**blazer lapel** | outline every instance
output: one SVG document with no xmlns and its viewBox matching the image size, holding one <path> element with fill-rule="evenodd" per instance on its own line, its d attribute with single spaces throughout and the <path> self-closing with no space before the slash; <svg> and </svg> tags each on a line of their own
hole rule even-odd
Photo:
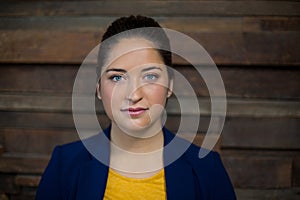
<svg viewBox="0 0 300 200">
<path fill-rule="evenodd" d="M 90 154 L 91 160 L 84 165 L 81 169 L 78 181 L 76 199 L 81 199 L 98 200 L 103 199 L 107 181 L 108 176 L 110 153 L 110 142 L 109 137 L 110 127 L 101 133 L 93 137 L 87 139 L 83 142 L 86 148 L 89 150 Z"/>
<path fill-rule="evenodd" d="M 193 169 L 189 164 L 184 157 L 184 155 L 176 158 L 182 146 L 189 145 L 184 141 L 177 137 L 172 133 L 165 129 L 163 129 L 164 133 L 164 155 L 165 171 L 166 187 L 167 199 L 191 199 L 191 200 L 196 198 L 195 189 L 195 183 Z M 174 142 L 173 147 L 167 146 L 170 142 Z"/>
<path fill-rule="evenodd" d="M 81 200 L 81 199 L 98 200 L 103 199 L 104 194 L 106 186 L 107 179 L 108 173 L 108 167 L 97 160 L 93 159 L 85 165 L 82 169 L 79 177 L 77 190 L 76 199 Z"/>
<path fill-rule="evenodd" d="M 191 200 L 196 198 L 195 189 L 194 176 L 191 167 L 181 159 L 179 159 L 165 168 L 166 186 L 167 199 L 169 200 L 180 199 L 187 199 Z"/>
<path fill-rule="evenodd" d="M 166 189 L 167 199 L 195 199 L 195 191 L 194 174 L 192 168 L 182 156 L 173 162 L 165 167 Z M 76 199 L 81 199 L 98 200 L 103 199 L 105 191 L 108 175 L 108 171 L 109 167 L 96 159 L 95 157 L 91 155 L 91 160 L 84 165 L 80 171 L 77 188 Z M 98 155 L 102 154 L 102 155 L 109 164 L 109 150 L 110 152 L 109 143 L 102 139 L 106 135 L 109 137 L 108 133 L 109 129 L 104 131 L 104 134 L 100 134 L 94 137 L 94 138 L 87 142 L 87 144 L 92 146 L 95 145 L 93 148 L 94 153 L 92 154 Z M 179 145 L 182 144 L 182 140 L 177 137 L 174 138 L 174 134 L 171 133 L 164 129 L 164 140 L 165 146 L 175 139 L 175 142 L 178 142 Z M 165 163 L 175 155 L 177 149 L 169 149 L 166 153 L 164 150 L 164 161 Z M 172 153 L 173 150 L 175 154 Z"/>
</svg>

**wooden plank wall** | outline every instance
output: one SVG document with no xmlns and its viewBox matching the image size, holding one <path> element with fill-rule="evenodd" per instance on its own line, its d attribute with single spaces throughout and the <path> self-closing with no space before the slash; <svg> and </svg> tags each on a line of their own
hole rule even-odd
<svg viewBox="0 0 300 200">
<path fill-rule="evenodd" d="M 224 82 L 228 99 L 228 111 L 222 135 L 215 148 L 220 152 L 235 188 L 239 199 L 300 199 L 300 46 L 300 1 L 248 1 L 244 0 L 234 1 L 225 0 L 219 1 L 204 0 L 200 1 L 155 1 L 151 0 L 101 1 L 0 1 L 0 6 L 0 199 L 33 199 L 37 185 L 54 146 L 79 139 L 73 124 L 71 105 L 71 98 L 73 83 L 80 64 L 92 48 L 97 45 L 106 26 L 117 17 L 132 14 L 142 14 L 154 17 L 165 27 L 185 33 L 200 42 L 209 53 L 217 64 Z M 176 69 L 190 81 L 198 97 L 203 113 L 195 143 L 200 144 L 208 125 L 210 112 L 208 94 L 205 84 L 190 65 L 176 59 Z M 166 125 L 175 131 L 181 115 L 171 101 L 169 107 L 170 115 Z M 99 120 L 104 127 L 109 123 L 100 106 Z M 186 117 L 194 117 L 187 113 Z"/>
</svg>

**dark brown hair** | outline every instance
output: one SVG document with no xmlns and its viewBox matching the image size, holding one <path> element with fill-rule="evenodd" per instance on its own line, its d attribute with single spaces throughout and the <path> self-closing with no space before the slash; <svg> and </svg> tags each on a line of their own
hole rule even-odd
<svg viewBox="0 0 300 200">
<path fill-rule="evenodd" d="M 125 38 L 140 37 L 148 40 L 152 42 L 155 46 L 158 52 L 162 58 L 164 62 L 164 64 L 168 66 L 167 68 L 172 67 L 172 55 L 170 51 L 170 43 L 168 38 L 162 27 L 153 19 L 149 17 L 141 16 L 142 15 L 134 16 L 132 15 L 128 17 L 122 17 L 114 21 L 107 29 L 102 38 L 101 43 L 98 54 L 98 60 L 97 75 L 99 81 L 101 74 L 101 70 L 105 63 L 109 52 L 113 45 L 117 44 L 120 40 Z M 173 77 L 172 71 L 168 69 L 169 78 Z M 156 29 L 143 29 L 146 28 L 150 28 L 153 27 Z"/>
</svg>

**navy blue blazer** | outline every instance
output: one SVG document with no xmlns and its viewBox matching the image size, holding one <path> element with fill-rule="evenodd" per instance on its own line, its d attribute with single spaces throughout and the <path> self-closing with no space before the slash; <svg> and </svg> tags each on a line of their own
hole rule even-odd
<svg viewBox="0 0 300 200">
<path fill-rule="evenodd" d="M 109 144 L 102 137 L 109 137 L 110 133 L 110 127 L 98 135 L 88 139 L 88 143 L 100 148 L 91 154 L 86 148 L 84 144 L 80 141 L 56 147 L 53 153 L 49 163 L 42 177 L 36 195 L 37 200 L 92 200 L 98 200 L 103 199 L 105 191 L 108 174 L 108 166 L 104 164 L 94 157 L 98 153 L 109 159 Z M 166 194 L 168 200 L 187 199 L 187 200 L 200 199 L 210 200 L 215 199 L 236 199 L 233 187 L 229 178 L 224 168 L 218 153 L 212 151 L 205 157 L 200 159 L 198 156 L 200 148 L 192 144 L 177 160 L 165 167 Z M 163 130 L 164 138 L 164 145 L 168 144 L 175 139 L 178 145 L 188 142 L 176 136 L 164 128 Z M 168 159 L 168 155 L 164 154 L 164 161 Z"/>
</svg>

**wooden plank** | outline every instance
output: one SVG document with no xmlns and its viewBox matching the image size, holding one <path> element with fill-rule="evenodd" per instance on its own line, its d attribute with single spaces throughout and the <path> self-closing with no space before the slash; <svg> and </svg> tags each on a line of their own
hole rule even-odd
<svg viewBox="0 0 300 200">
<path fill-rule="evenodd" d="M 292 159 L 284 157 L 275 156 L 271 157 L 263 156 L 256 156 L 254 152 L 252 156 L 234 155 L 223 155 L 223 162 L 226 169 L 233 183 L 236 188 L 255 188 L 259 189 L 278 188 L 284 188 L 291 187 L 292 169 Z"/>
<path fill-rule="evenodd" d="M 245 32 L 262 31 L 299 31 L 300 29 L 300 21 L 299 17 L 281 17 L 275 16 L 277 17 L 247 17 L 243 18 L 243 29 Z"/>
<path fill-rule="evenodd" d="M 72 130 L 61 129 L 57 130 L 43 129 L 24 129 L 10 128 L 0 129 L 3 135 L 5 152 L 14 153 L 24 153 L 47 154 L 51 154 L 55 146 L 67 143 L 74 141 L 79 140 L 77 133 L 74 129 Z"/>
<path fill-rule="evenodd" d="M 299 126 L 299 119 L 281 118 L 227 118 L 221 137 L 222 137 L 222 148 L 238 148 L 251 149 L 255 148 L 264 149 L 300 149 L 299 134 L 298 135 Z M 51 150 L 51 144 L 54 146 L 55 144 L 67 142 L 68 138 L 62 137 L 64 132 L 63 130 L 50 132 L 49 135 L 34 135 L 46 132 L 32 129 L 34 128 L 74 128 L 71 122 L 68 126 L 67 115 L 54 115 L 50 113 L 50 117 L 45 114 L 34 113 L 30 115 L 21 113 L 13 113 L 10 120 L 6 115 L 2 114 L 3 117 L 13 124 L 9 125 L 4 121 L 2 126 L 5 129 L 0 132 L 4 135 L 5 149 L 6 151 L 29 152 L 41 152 L 41 149 L 36 150 L 40 145 L 34 145 L 28 150 L 26 144 L 37 137 L 42 141 L 47 141 L 47 143 L 42 149 L 47 148 L 41 153 L 49 153 Z M 170 116 L 166 124 L 169 129 L 176 132 L 177 128 L 175 124 L 179 124 L 180 120 L 180 116 Z M 199 132 L 205 133 L 210 119 L 206 117 L 200 119 Z M 187 125 L 183 127 L 183 130 L 190 131 L 188 123 Z M 75 137 L 76 133 L 70 132 L 71 138 Z M 27 127 L 20 130 L 13 127 Z M 194 116 L 181 116 L 188 120 L 188 118 Z M 100 124 L 104 128 L 108 126 L 108 121 L 106 125 Z M 14 144 L 19 141 L 21 146 Z M 48 139 L 53 143 L 48 145 Z M 68 116 L 72 122 L 72 116 L 68 115 Z M 31 119 L 24 122 L 22 119 Z M 36 125 L 36 121 L 39 121 L 39 126 Z M 21 135 L 25 132 L 24 136 Z M 67 123 L 61 123 L 62 121 Z"/>
<path fill-rule="evenodd" d="M 267 67 L 249 67 L 249 68 L 241 66 L 222 66 L 218 68 L 222 77 L 226 90 L 226 96 L 231 97 L 274 98 L 279 99 L 300 99 L 300 69 L 291 67 L 279 67 L 275 68 Z M 0 68 L 0 92 L 11 92 L 16 93 L 21 92 L 50 94 L 55 96 L 64 95 L 68 95 L 72 93 L 73 85 L 79 65 L 13 65 L 3 64 Z M 209 95 L 206 85 L 199 73 L 191 66 L 177 65 L 173 68 L 183 75 L 189 82 L 193 88 L 196 95 L 204 97 Z M 175 82 L 176 95 L 184 95 L 188 96 L 192 94 L 181 87 L 182 85 Z M 89 73 L 93 73 L 95 69 L 91 69 Z"/>
<path fill-rule="evenodd" d="M 284 157 L 289 159 L 292 161 L 293 161 L 298 158 L 299 158 L 299 151 L 297 150 L 290 150 L 280 151 L 276 149 L 222 149 L 221 156 L 238 157 L 249 157 L 253 156 L 262 157 L 269 157 L 280 158 Z"/>
<path fill-rule="evenodd" d="M 251 200 L 255 199 L 256 200 L 275 199 L 295 200 L 298 200 L 300 197 L 300 189 L 298 188 L 287 188 L 285 189 L 235 189 L 237 199 L 246 200 Z"/>
<path fill-rule="evenodd" d="M 231 99 L 227 99 L 227 116 L 242 116 L 265 117 L 300 117 L 300 102 L 296 101 L 269 101 L 265 100 Z M 50 96 L 11 94 L 0 94 L 0 110 L 5 111 L 22 111 L 45 112 L 72 112 L 72 98 L 67 96 Z M 180 97 L 181 105 L 186 105 L 183 111 L 178 105 L 178 101 L 174 98 L 170 98 L 166 108 L 169 114 L 176 114 L 174 115 L 182 114 L 189 115 L 200 114 L 193 108 L 188 107 L 188 105 L 192 105 L 190 97 Z M 210 105 L 210 99 L 206 98 L 198 98 L 198 102 L 200 107 L 200 113 L 205 116 L 211 114 Z M 96 110 L 99 114 L 103 114 L 104 110 L 100 101 L 96 101 Z M 78 111 L 86 114 L 88 111 L 79 108 Z M 221 110 L 216 110 L 216 115 L 220 115 Z M 82 99 L 84 100 L 87 98 L 83 96 Z"/>
<path fill-rule="evenodd" d="M 42 174 L 44 171 L 49 161 L 49 156 L 44 156 L 33 154 L 7 154 L 7 153 L 0 156 L 0 172 L 5 173 L 25 173 Z"/>
<path fill-rule="evenodd" d="M 72 115 L 69 113 L 46 113 L 40 112 L 42 113 L 22 112 L 5 112 L 1 111 L 0 114 L 0 127 L 2 128 L 6 127 L 10 128 L 14 127 L 25 128 L 41 128 L 45 127 L 52 128 L 75 128 Z M 35 123 L 38 121 L 40 123 Z"/>
<path fill-rule="evenodd" d="M 72 114 L 70 113 L 58 113 L 40 112 L 36 113 L 36 112 L 0 112 L 0 128 L 28 128 L 35 129 L 33 128 L 40 129 L 46 128 L 53 129 L 74 129 L 75 127 Z M 103 128 L 108 126 L 110 122 L 109 122 L 108 118 L 104 115 L 97 115 L 99 123 Z M 91 115 L 84 115 L 83 113 L 82 118 L 86 120 L 87 129 L 90 125 L 89 120 Z"/>
<path fill-rule="evenodd" d="M 20 187 L 15 184 L 14 180 L 15 176 L 10 174 L 8 174 L 0 173 L 0 194 L 3 193 L 9 193 L 14 194 L 19 192 L 20 191 Z M 1 195 L 0 198 L 1 200 Z"/>
<path fill-rule="evenodd" d="M 228 99 L 227 104 L 227 111 L 228 115 L 226 116 L 242 116 L 263 117 L 294 117 L 298 118 L 300 113 L 300 102 L 296 101 L 278 101 L 272 100 L 274 101 L 262 100 L 246 100 L 246 101 L 239 99 Z"/>
<path fill-rule="evenodd" d="M 251 117 L 239 118 L 234 117 L 226 119 L 222 135 L 222 148 L 259 148 L 266 149 L 270 148 L 283 149 L 299 149 L 299 136 L 298 132 L 299 128 L 299 119 L 291 118 L 255 118 Z M 0 115 L 0 127 L 4 128 L 19 128 L 31 130 L 34 129 L 42 129 L 46 128 L 51 129 L 74 129 L 73 119 L 71 114 L 59 113 L 45 113 L 1 112 Z M 170 130 L 176 132 L 177 129 L 180 122 L 180 116 L 170 115 L 168 118 L 166 125 Z M 206 133 L 210 119 L 209 117 L 201 117 L 198 130 L 199 133 Z M 106 116 L 101 116 L 100 124 L 102 128 L 108 127 L 109 121 Z M 188 123 L 182 129 L 188 132 L 191 131 Z M 87 123 L 86 128 L 90 127 L 88 122 L 89 116 L 83 116 Z M 193 116 L 181 116 L 189 122 L 189 118 L 193 118 Z"/>
<path fill-rule="evenodd" d="M 9 199 L 8 195 L 4 193 L 0 193 L 0 199 L 3 200 L 9 200 Z"/>
<path fill-rule="evenodd" d="M 186 133 L 179 136 L 189 141 L 192 141 L 192 143 L 199 147 L 201 147 L 205 136 L 205 134 L 199 133 L 194 137 L 194 135 L 189 134 L 191 133 Z M 221 151 L 221 140 L 218 140 L 214 137 L 216 136 L 209 136 L 205 139 L 210 143 L 215 143 L 215 144 L 212 150 L 220 153 Z"/>
<path fill-rule="evenodd" d="M 55 16 L 57 15 L 62 16 L 69 15 L 73 16 L 92 15 L 110 15 L 119 16 L 142 13 L 145 15 L 161 15 L 174 16 L 183 15 L 187 16 L 208 15 L 226 16 L 255 15 L 272 15 L 295 16 L 299 16 L 299 12 L 300 6 L 299 2 L 291 1 L 252 1 L 245 3 L 245 1 L 166 1 L 163 2 L 159 1 L 147 1 L 127 1 L 123 3 L 119 1 L 89 1 L 85 2 L 81 1 L 66 1 L 62 2 L 54 1 L 49 2 L 39 1 L 29 2 L 31 3 L 23 2 L 14 3 L 12 2 L 1 2 L 2 5 L 0 10 L 1 16 L 28 16 L 32 15 L 43 16 Z"/>
<path fill-rule="evenodd" d="M 276 32 L 280 31 L 289 32 L 299 31 L 300 18 L 298 17 L 263 16 L 240 16 L 236 17 L 227 16 L 223 17 L 217 16 L 194 16 L 196 17 L 181 16 L 171 17 L 165 16 L 152 17 L 159 22 L 162 27 L 181 31 L 187 33 L 202 32 L 202 33 L 206 32 L 210 33 L 215 32 L 247 32 L 251 33 L 256 32 L 256 33 L 268 31 Z M 83 32 L 88 31 L 98 33 L 102 33 L 106 30 L 107 26 L 117 19 L 117 17 L 109 16 L 101 16 L 84 16 L 79 17 L 65 16 L 56 16 L 46 17 L 42 16 L 36 17 L 37 16 L 23 17 L 1 17 L 0 29 L 7 30 L 58 30 Z"/>
<path fill-rule="evenodd" d="M 31 31 L 33 30 L 6 31 L 0 30 L 0 37 L 3 42 L 1 44 L 1 55 L 0 62 L 18 62 L 29 63 L 33 62 L 38 63 L 81 63 L 86 56 L 92 48 L 94 48 L 99 40 L 100 36 L 95 36 L 95 33 L 80 32 L 70 31 L 69 32 L 59 30 L 57 31 L 37 31 L 39 30 Z M 76 50 L 74 45 L 77 46 Z"/>
<path fill-rule="evenodd" d="M 229 97 L 263 98 L 271 98 L 282 99 L 286 98 L 291 99 L 300 99 L 300 69 L 289 67 L 279 67 L 275 68 L 273 67 L 253 66 L 248 68 L 241 66 L 222 66 L 217 68 L 221 75 L 226 91 L 226 96 Z M 185 77 L 191 85 L 198 97 L 199 96 L 209 96 L 207 86 L 202 77 L 195 68 L 189 65 L 179 65 L 174 68 L 177 71 Z M 184 95 L 188 96 L 192 93 L 186 90 L 181 84 L 176 84 L 177 82 L 175 78 L 174 91 L 179 91 L 179 95 Z M 200 70 L 205 70 L 205 67 L 199 67 Z M 218 89 L 215 85 L 213 88 Z"/>
<path fill-rule="evenodd" d="M 292 102 L 284 101 L 276 101 L 260 100 L 238 99 L 230 99 L 228 98 L 226 104 L 227 108 L 226 112 L 226 116 L 241 116 L 264 117 L 300 117 L 300 102 L 296 101 L 290 101 Z M 188 107 L 188 105 L 193 105 L 192 103 L 193 101 L 187 97 L 180 97 L 181 105 L 185 105 L 184 109 L 181 110 L 177 103 L 177 100 L 171 98 L 168 102 L 166 110 L 171 114 L 191 114 L 193 115 L 198 114 L 193 107 Z M 198 98 L 198 101 L 201 115 L 211 115 L 211 106 L 210 99 L 204 98 Z M 214 114 L 218 116 L 223 114 L 221 108 L 219 111 L 216 107 Z"/>
<path fill-rule="evenodd" d="M 168 115 L 167 118 L 165 125 L 168 129 L 174 132 L 177 132 L 179 128 L 179 125 L 182 132 L 192 133 L 190 132 L 194 131 L 196 131 L 191 128 L 195 126 L 195 116 L 193 115 Z M 206 133 L 209 125 L 210 119 L 210 117 L 208 116 L 200 116 L 198 126 L 198 130 L 195 130 L 199 133 Z M 184 123 L 181 123 L 181 120 L 184 120 Z"/>
<path fill-rule="evenodd" d="M 261 98 L 269 98 L 282 99 L 286 98 L 293 99 L 299 99 L 300 95 L 300 70 L 296 69 L 286 68 L 285 67 L 274 69 L 275 68 L 261 67 L 246 68 L 238 67 L 225 67 L 220 69 L 220 72 L 225 85 L 226 91 L 226 95 L 230 97 L 244 97 L 248 98 L 252 97 Z"/>
<path fill-rule="evenodd" d="M 21 193 L 17 195 L 10 195 L 10 200 L 35 200 L 35 191 L 31 191 L 29 192 Z"/>
<path fill-rule="evenodd" d="M 39 16 L 30 16 L 26 17 L 1 17 L 0 29 L 5 30 L 49 30 L 53 31 L 57 30 L 82 32 L 87 31 L 91 32 L 92 31 L 96 33 L 103 33 L 106 29 L 108 25 L 114 21 L 117 17 L 107 16 L 82 16 L 78 17 L 66 16 L 53 16 L 49 17 Z"/>
<path fill-rule="evenodd" d="M 3 142 L 1 138 L 0 151 L 0 155 L 4 153 L 4 151 Z M 2 139 L 2 134 L 0 134 L 1 136 Z"/>
<path fill-rule="evenodd" d="M 76 129 L 73 121 L 73 117 L 71 113 L 43 113 L 21 112 L 0 112 L 0 128 L 3 129 L 8 128 L 15 129 L 13 128 L 30 129 L 45 129 L 43 128 L 52 129 Z M 166 127 L 175 132 L 178 130 L 181 117 L 186 119 L 187 124 L 182 126 L 182 130 L 187 132 L 191 132 L 190 124 L 188 123 L 193 123 L 194 116 L 190 115 L 191 116 L 185 116 L 169 115 L 166 122 Z M 198 133 L 206 133 L 210 119 L 209 117 L 202 116 L 200 119 Z M 110 124 L 110 120 L 108 119 L 106 115 L 98 115 L 97 114 L 100 126 L 104 129 Z M 91 126 L 89 122 L 90 116 L 82 114 L 82 118 L 86 120 L 86 128 Z M 1 135 L 4 131 L 0 131 Z M 40 123 L 35 123 L 38 121 Z"/>
<path fill-rule="evenodd" d="M 260 118 L 247 117 L 243 118 L 227 118 L 223 129 L 222 136 L 222 147 L 225 148 L 264 149 L 280 149 L 284 150 L 289 149 L 300 149 L 300 136 L 299 131 L 300 127 L 300 123 L 299 119 L 287 118 Z"/>
<path fill-rule="evenodd" d="M 29 127 L 25 128 L 5 128 L 0 129 L 0 132 L 3 136 L 3 143 L 5 152 L 16 153 L 31 153 L 46 154 L 50 154 L 55 146 L 61 144 L 67 143 L 76 140 L 80 140 L 74 127 L 73 126 L 74 130 L 66 129 L 50 129 L 46 125 L 47 129 L 34 129 Z M 199 132 L 194 139 L 194 143 L 200 147 L 205 135 L 204 133 L 207 131 L 208 125 L 210 118 L 201 118 L 197 132 Z M 167 121 L 166 127 L 175 133 L 177 132 L 178 127 L 175 127 L 174 124 L 180 124 L 175 121 L 180 122 L 180 117 L 171 116 Z M 181 126 L 181 131 L 187 133 L 182 135 L 183 137 L 188 139 L 188 141 L 192 137 L 190 131 L 192 131 L 189 124 L 185 124 L 185 126 Z M 182 116 L 183 118 L 185 117 L 186 121 L 189 122 L 189 118 L 193 118 L 193 116 Z M 220 150 L 220 142 L 215 148 L 215 150 Z M 15 125 L 17 127 L 20 125 Z"/>
<path fill-rule="evenodd" d="M 292 181 L 293 187 L 300 187 L 300 157 L 296 158 L 293 161 L 293 177 Z"/>
<path fill-rule="evenodd" d="M 30 175 L 17 175 L 15 178 L 15 184 L 19 186 L 33 187 L 37 187 L 40 181 L 41 177 L 42 176 Z"/>
<path fill-rule="evenodd" d="M 14 111 L 12 110 L 19 111 L 48 111 L 53 112 L 57 111 L 64 112 L 70 112 L 72 107 L 71 103 L 72 103 L 71 97 L 65 97 L 67 96 L 62 97 L 54 96 L 44 96 L 22 95 L 9 95 L 1 94 L 1 98 L 0 109 L 3 110 Z"/>
<path fill-rule="evenodd" d="M 14 92 L 45 93 L 55 93 L 56 95 L 67 94 L 71 94 L 72 92 L 74 82 L 79 66 L 67 65 L 5 65 L 0 67 L 0 92 Z"/>
<path fill-rule="evenodd" d="M 298 56 L 299 48 L 298 44 L 294 42 L 298 40 L 300 36 L 298 32 L 265 32 L 259 33 L 246 32 L 242 33 L 186 33 L 191 37 L 201 44 L 211 56 L 216 64 L 237 65 L 269 65 L 273 66 L 284 65 L 293 65 L 298 66 L 300 62 Z M 191 52 L 186 52 L 189 54 L 195 59 L 197 60 L 197 55 L 191 49 Z M 185 64 L 181 61 L 177 61 L 178 63 Z"/>
<path fill-rule="evenodd" d="M 300 38 L 298 31 L 278 32 L 230 32 L 230 30 L 227 32 L 183 32 L 197 41 L 204 47 L 214 60 L 218 64 L 228 65 L 232 64 L 237 65 L 294 65 L 298 66 L 300 62 L 298 55 L 300 48 L 297 42 Z M 81 63 L 87 55 L 99 42 L 101 35 L 98 31 L 67 31 L 61 30 L 0 30 L 0 37 L 2 41 L 0 45 L 0 62 L 13 63 Z M 187 49 L 186 53 L 190 55 L 199 64 L 203 64 L 198 55 L 182 43 L 182 48 Z M 182 60 L 175 59 L 174 62 L 178 64 L 188 64 Z M 181 31 L 179 28 L 177 31 Z"/>
</svg>

